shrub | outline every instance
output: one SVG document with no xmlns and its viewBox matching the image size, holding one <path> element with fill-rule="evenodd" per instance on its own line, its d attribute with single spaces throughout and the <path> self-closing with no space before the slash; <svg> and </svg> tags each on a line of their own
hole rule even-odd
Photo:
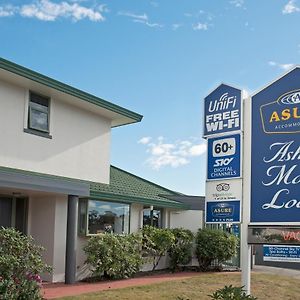
<svg viewBox="0 0 300 300">
<path fill-rule="evenodd" d="M 43 263 L 41 253 L 44 249 L 43 247 L 35 245 L 32 237 L 26 236 L 12 228 L 2 228 L 0 230 L 0 299 L 11 300 L 21 299 L 24 300 L 33 300 L 42 299 L 40 294 L 41 282 L 40 274 L 44 272 L 50 272 L 51 268 Z"/>
<path fill-rule="evenodd" d="M 223 231 L 210 229 L 204 228 L 206 229 L 199 229 L 199 230 L 196 236 L 196 255 L 199 263 L 200 271 L 207 271 L 213 261 L 216 260 L 221 264 L 236 254 L 237 242 L 237 238 L 233 235 L 231 235 Z"/>
<path fill-rule="evenodd" d="M 194 237 L 193 233 L 189 230 L 181 228 L 176 228 L 171 230 L 175 237 L 175 242 L 173 243 L 168 251 L 170 259 L 170 267 L 173 272 L 177 269 L 179 269 L 179 265 L 186 265 L 191 261 L 192 257 L 192 249 Z"/>
<path fill-rule="evenodd" d="M 143 240 L 143 251 L 146 256 L 150 256 L 152 259 L 152 263 L 153 267 L 152 271 L 154 271 L 158 264 L 160 260 L 167 252 L 175 242 L 175 237 L 170 229 L 162 229 L 150 226 L 144 226 L 142 230 Z"/>
<path fill-rule="evenodd" d="M 226 286 L 223 288 L 218 290 L 211 295 L 209 295 L 212 299 L 217 300 L 256 300 L 258 299 L 250 295 L 246 295 L 246 293 L 243 289 L 243 287 L 233 287 L 231 284 L 230 286 Z"/>
<path fill-rule="evenodd" d="M 89 238 L 88 245 L 85 246 L 84 250 L 87 255 L 86 263 L 90 265 L 94 276 L 99 277 L 103 276 L 110 279 L 116 279 L 127 278 L 132 276 L 139 271 L 143 261 L 141 253 L 141 236 L 136 234 L 122 235 L 106 233 Z"/>
</svg>

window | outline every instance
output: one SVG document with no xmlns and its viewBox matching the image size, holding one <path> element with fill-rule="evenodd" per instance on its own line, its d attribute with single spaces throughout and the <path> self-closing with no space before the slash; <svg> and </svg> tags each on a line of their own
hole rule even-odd
<svg viewBox="0 0 300 300">
<path fill-rule="evenodd" d="M 147 225 L 152 226 L 159 228 L 162 228 L 162 209 L 154 207 L 144 207 L 143 214 L 143 226 Z"/>
<path fill-rule="evenodd" d="M 110 202 L 95 200 L 91 200 L 81 199 L 79 203 L 79 220 L 78 224 L 80 233 L 89 235 L 92 234 L 97 234 L 105 232 L 120 234 L 125 234 L 129 233 L 129 227 L 130 205 L 128 204 Z"/>
<path fill-rule="evenodd" d="M 34 130 L 45 133 L 49 133 L 49 108 L 50 98 L 46 97 L 30 92 L 29 97 L 28 118 L 28 129 Z"/>
<path fill-rule="evenodd" d="M 3 227 L 13 227 L 17 229 L 19 231 L 23 233 L 26 233 L 27 225 L 27 205 L 28 203 L 27 198 L 16 198 L 1 196 L 0 199 L 0 229 L 3 225 Z"/>
</svg>

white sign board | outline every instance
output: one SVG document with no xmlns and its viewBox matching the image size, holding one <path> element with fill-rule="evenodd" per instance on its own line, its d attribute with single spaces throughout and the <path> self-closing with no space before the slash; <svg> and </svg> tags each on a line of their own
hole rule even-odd
<svg viewBox="0 0 300 300">
<path fill-rule="evenodd" d="M 233 200 L 238 199 L 242 199 L 242 179 L 231 179 L 229 180 L 207 181 L 206 184 L 206 199 L 210 201 L 214 200 L 215 201 Z"/>
</svg>

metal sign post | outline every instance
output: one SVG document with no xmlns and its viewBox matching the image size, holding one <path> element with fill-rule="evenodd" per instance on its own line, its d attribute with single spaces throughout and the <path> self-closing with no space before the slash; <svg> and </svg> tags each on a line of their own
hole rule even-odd
<svg viewBox="0 0 300 300">
<path fill-rule="evenodd" d="M 242 280 L 242 284 L 247 294 L 250 294 L 251 288 L 251 247 L 248 243 L 248 226 L 250 222 L 250 204 L 251 182 L 251 102 L 249 97 L 244 99 L 244 130 L 243 153 L 243 166 L 244 164 L 243 173 L 243 207 L 242 212 L 241 235 L 241 260 Z"/>
</svg>

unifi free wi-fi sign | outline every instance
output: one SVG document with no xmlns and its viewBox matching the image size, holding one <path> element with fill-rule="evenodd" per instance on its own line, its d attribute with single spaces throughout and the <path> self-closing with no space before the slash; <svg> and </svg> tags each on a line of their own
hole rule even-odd
<svg viewBox="0 0 300 300">
<path fill-rule="evenodd" d="M 205 98 L 204 107 L 204 132 L 203 137 L 207 136 L 223 133 L 235 131 L 239 131 L 241 128 L 242 117 L 241 102 L 241 90 L 235 88 L 224 84 L 222 84 L 217 88 Z"/>
</svg>

